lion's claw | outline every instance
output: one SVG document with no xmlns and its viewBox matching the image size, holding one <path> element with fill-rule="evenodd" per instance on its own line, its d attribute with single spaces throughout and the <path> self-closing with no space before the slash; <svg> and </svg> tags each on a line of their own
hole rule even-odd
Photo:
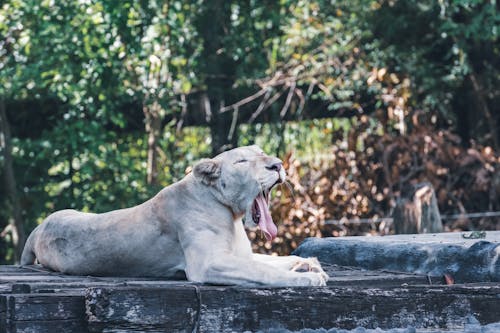
<svg viewBox="0 0 500 333">
<path fill-rule="evenodd" d="M 310 272 L 318 274 L 324 279 L 325 283 L 329 280 L 329 277 L 327 273 L 322 269 L 321 265 L 317 259 L 315 258 L 301 258 L 294 264 L 290 270 L 292 271 L 299 272 Z"/>
</svg>

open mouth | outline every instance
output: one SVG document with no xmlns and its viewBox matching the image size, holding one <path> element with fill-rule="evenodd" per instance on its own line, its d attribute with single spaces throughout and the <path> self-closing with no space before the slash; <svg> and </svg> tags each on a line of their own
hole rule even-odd
<svg viewBox="0 0 500 333">
<path fill-rule="evenodd" d="M 274 239 L 277 235 L 277 228 L 272 219 L 269 209 L 270 189 L 273 187 L 262 191 L 255 199 L 252 206 L 252 218 L 255 224 L 257 224 L 264 234 L 267 240 L 270 241 Z"/>
</svg>

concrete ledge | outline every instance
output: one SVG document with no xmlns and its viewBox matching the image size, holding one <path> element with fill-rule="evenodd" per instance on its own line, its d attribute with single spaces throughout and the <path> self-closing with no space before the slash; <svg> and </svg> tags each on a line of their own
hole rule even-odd
<svg viewBox="0 0 500 333">
<path fill-rule="evenodd" d="M 322 262 L 339 265 L 357 267 L 372 270 L 390 270 L 438 276 L 449 275 L 458 283 L 471 282 L 500 282 L 500 231 L 488 231 L 483 239 L 467 239 L 462 236 L 471 233 L 450 233 L 380 236 L 369 237 L 365 236 L 319 239 L 315 238 L 307 238 L 293 253 L 303 257 L 315 256 Z"/>
</svg>

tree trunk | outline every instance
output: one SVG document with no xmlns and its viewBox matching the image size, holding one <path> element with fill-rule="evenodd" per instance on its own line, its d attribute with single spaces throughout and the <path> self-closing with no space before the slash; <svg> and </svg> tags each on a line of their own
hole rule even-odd
<svg viewBox="0 0 500 333">
<path fill-rule="evenodd" d="M 220 110 L 224 105 L 226 101 L 226 92 L 230 91 L 234 82 L 236 66 L 231 54 L 224 43 L 225 36 L 230 33 L 229 31 L 231 24 L 230 18 L 231 12 L 231 3 L 223 0 L 214 0 L 202 5 L 201 10 L 202 14 L 198 18 L 196 23 L 197 27 L 203 40 L 203 61 L 202 65 L 205 75 L 205 82 L 207 89 L 203 103 L 208 122 L 211 130 L 212 142 L 212 151 L 214 155 L 223 151 L 234 147 L 237 143 L 237 117 L 233 126 L 231 126 L 233 117 L 238 115 L 231 112 L 221 113 Z"/>
<path fill-rule="evenodd" d="M 453 100 L 451 106 L 456 118 L 456 127 L 457 133 L 461 139 L 461 145 L 466 148 L 470 146 L 471 138 L 474 132 L 473 128 L 476 123 L 476 119 L 472 116 L 471 111 L 473 108 L 470 103 L 471 97 L 470 98 L 471 91 L 469 83 L 470 82 L 464 81 L 458 89 L 454 95 Z"/>
<path fill-rule="evenodd" d="M 497 128 L 497 119 L 493 115 L 488 105 L 487 99 L 484 95 L 484 90 L 481 85 L 481 84 L 473 70 L 469 75 L 469 80 L 471 81 L 475 97 L 476 97 L 478 107 L 483 114 L 490 133 L 491 141 L 493 147 L 496 152 L 500 149 L 499 136 Z"/>
<path fill-rule="evenodd" d="M 434 190 L 430 183 L 422 183 L 410 187 L 404 191 L 398 199 L 393 214 L 394 225 L 396 234 L 436 233 L 444 231 Z"/>
<path fill-rule="evenodd" d="M 3 151 L 4 163 L 3 168 L 3 172 L 5 179 L 6 190 L 11 210 L 12 218 L 9 219 L 9 228 L 11 233 L 14 250 L 15 260 L 17 264 L 20 260 L 26 237 L 25 234 L 21 206 L 17 191 L 17 186 L 13 167 L 12 150 L 10 126 L 7 118 L 4 100 L 0 96 L 0 127 L 3 138 L 0 136 L 0 146 Z"/>
<path fill-rule="evenodd" d="M 232 113 L 230 112 L 222 113 L 218 112 L 223 105 L 223 103 L 218 97 L 214 96 L 210 99 L 211 110 L 217 110 L 212 113 L 212 117 L 209 122 L 212 140 L 211 144 L 212 148 L 212 155 L 216 155 L 222 152 L 236 147 L 237 144 L 238 132 L 236 128 L 231 134 L 231 125 L 232 121 L 231 117 Z"/>
<path fill-rule="evenodd" d="M 147 135 L 148 139 L 147 158 L 147 185 L 156 185 L 158 182 L 158 143 L 161 132 L 161 127 L 160 106 L 156 100 L 152 105 L 147 106 L 143 106 L 143 110 L 145 117 L 145 128 Z"/>
</svg>

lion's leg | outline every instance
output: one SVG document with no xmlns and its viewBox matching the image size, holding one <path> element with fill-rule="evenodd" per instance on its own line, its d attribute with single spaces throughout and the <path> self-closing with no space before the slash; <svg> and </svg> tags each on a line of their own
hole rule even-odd
<svg viewBox="0 0 500 333">
<path fill-rule="evenodd" d="M 186 261 L 185 273 L 188 279 L 195 282 L 221 284 L 284 286 L 324 286 L 326 281 L 323 275 L 317 272 L 298 272 L 290 270 L 278 269 L 272 265 L 255 259 L 250 253 L 247 255 L 236 255 L 224 250 L 224 245 L 219 239 L 209 232 L 199 232 L 197 235 L 189 239 L 182 237 L 180 238 Z"/>
<path fill-rule="evenodd" d="M 227 284 L 246 285 L 253 286 L 257 285 L 280 286 L 322 286 L 326 285 L 326 281 L 324 277 L 321 273 L 313 272 L 304 272 L 286 271 L 278 269 L 269 264 L 247 258 L 241 258 L 230 255 L 228 256 L 222 256 L 203 265 L 196 264 L 194 265 L 187 264 L 186 271 L 188 279 L 197 282 L 219 284 Z"/>
<path fill-rule="evenodd" d="M 275 267 L 278 267 L 285 270 L 292 270 L 292 268 L 301 262 L 303 258 L 296 256 L 274 256 L 263 254 L 257 254 L 252 254 L 254 260 L 265 263 L 269 264 Z"/>
<path fill-rule="evenodd" d="M 287 270 L 299 272 L 314 272 L 319 273 L 323 275 L 327 282 L 329 278 L 322 268 L 320 262 L 315 258 L 304 258 L 297 256 L 292 255 L 290 256 L 273 256 L 262 254 L 257 254 L 253 253 L 253 259 L 257 261 L 269 264 L 275 267 L 278 267 Z"/>
</svg>

